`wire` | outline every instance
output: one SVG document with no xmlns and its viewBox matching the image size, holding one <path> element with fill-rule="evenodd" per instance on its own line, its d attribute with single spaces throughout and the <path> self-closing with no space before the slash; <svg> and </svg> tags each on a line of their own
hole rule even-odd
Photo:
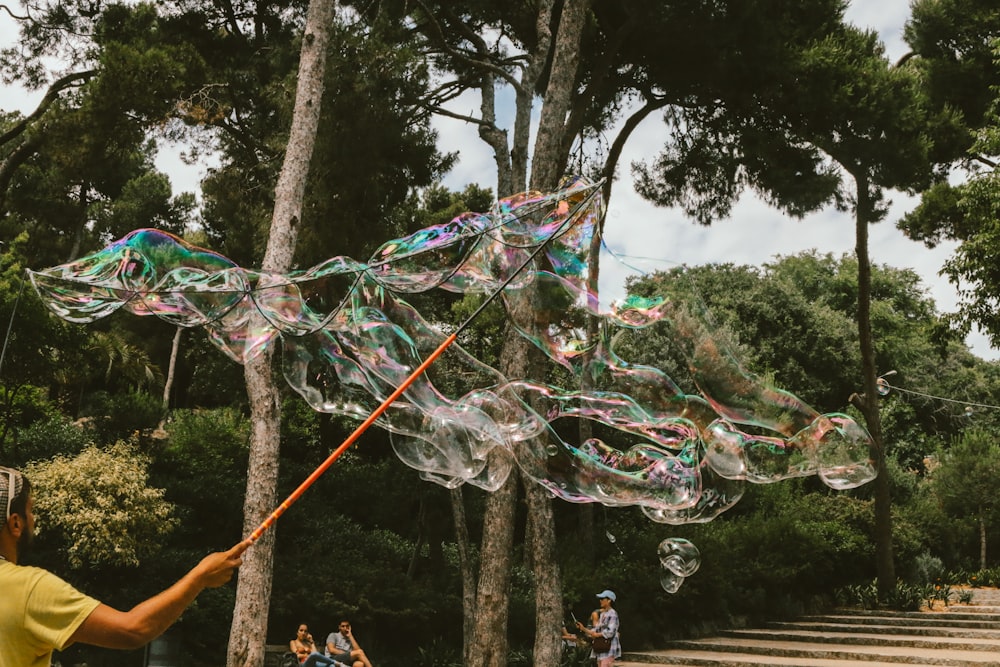
<svg viewBox="0 0 1000 667">
<path fill-rule="evenodd" d="M 11 334 L 17 308 L 23 292 L 26 280 L 22 279 L 21 281 L 19 290 L 14 302 L 3 343 L 2 350 L 0 350 L 0 377 L 2 377 L 2 373 L 3 365 Z"/>
<path fill-rule="evenodd" d="M 566 215 L 565 219 L 524 261 L 482 304 L 419 365 L 325 460 L 252 532 L 248 539 L 254 543 L 277 521 L 291 505 L 295 503 L 328 468 L 376 421 L 457 338 L 458 334 L 470 324 L 476 316 L 482 312 L 490 302 L 497 298 L 516 276 L 525 270 L 551 241 L 559 236 L 578 221 L 578 215 L 600 190 L 595 186 L 592 192 L 580 202 Z"/>
<path fill-rule="evenodd" d="M 969 407 L 1000 410 L 1000 406 L 938 396 L 889 384 L 884 375 L 879 377 L 881 381 L 880 386 L 906 394 L 917 396 L 928 399 L 961 405 Z M 632 264 L 627 260 L 652 262 L 677 267 L 684 267 L 683 263 L 663 258 L 627 255 L 613 251 L 602 238 L 602 246 L 612 258 L 622 265 L 645 276 L 648 272 Z M 700 302 L 700 297 L 695 286 L 696 296 Z M 706 305 L 706 315 L 711 315 Z"/>
<path fill-rule="evenodd" d="M 897 391 L 901 393 L 914 395 L 939 401 L 963 405 L 965 406 L 1000 410 L 1000 406 L 943 397 L 903 388 L 887 383 L 881 385 Z"/>
</svg>

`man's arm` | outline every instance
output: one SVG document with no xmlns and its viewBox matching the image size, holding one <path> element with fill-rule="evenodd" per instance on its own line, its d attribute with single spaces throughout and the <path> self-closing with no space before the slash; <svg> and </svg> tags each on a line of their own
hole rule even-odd
<svg viewBox="0 0 1000 667">
<path fill-rule="evenodd" d="M 103 604 L 99 605 L 80 626 L 73 635 L 70 643 L 78 642 L 107 648 L 122 649 L 133 649 L 143 646 L 160 635 L 175 622 L 202 590 L 221 586 L 230 580 L 234 570 L 242 564 L 242 555 L 253 542 L 247 540 L 236 545 L 228 551 L 210 554 L 175 584 L 157 595 L 137 605 L 128 612 L 122 612 Z"/>
</svg>

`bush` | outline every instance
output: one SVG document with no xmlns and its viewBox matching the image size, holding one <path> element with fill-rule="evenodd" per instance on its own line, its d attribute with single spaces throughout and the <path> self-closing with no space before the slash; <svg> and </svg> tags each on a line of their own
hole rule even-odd
<svg viewBox="0 0 1000 667">
<path fill-rule="evenodd" d="M 94 429 L 86 424 L 77 424 L 62 416 L 56 416 L 33 423 L 22 430 L 19 435 L 13 463 L 18 466 L 28 462 L 49 459 L 59 454 L 70 455 L 77 454 L 94 441 Z"/>
<path fill-rule="evenodd" d="M 878 588 L 876 580 L 862 584 L 852 585 L 841 588 L 836 591 L 836 601 L 843 606 L 857 606 L 866 610 L 871 610 L 883 607 L 900 611 L 918 611 L 927 594 L 925 586 L 917 586 L 898 580 L 894 588 L 890 590 L 888 597 L 880 602 L 878 596 Z M 933 591 L 933 585 L 929 588 Z"/>
<path fill-rule="evenodd" d="M 917 557 L 914 562 L 913 569 L 913 578 L 915 583 L 920 584 L 927 584 L 939 582 L 945 577 L 945 569 L 942 560 L 926 552 Z"/>
<path fill-rule="evenodd" d="M 136 433 L 155 428 L 163 416 L 162 399 L 139 391 L 135 390 L 122 394 L 110 394 L 106 392 L 98 392 L 90 396 L 82 414 L 93 417 L 98 440 L 108 442 L 131 437 Z"/>
</svg>

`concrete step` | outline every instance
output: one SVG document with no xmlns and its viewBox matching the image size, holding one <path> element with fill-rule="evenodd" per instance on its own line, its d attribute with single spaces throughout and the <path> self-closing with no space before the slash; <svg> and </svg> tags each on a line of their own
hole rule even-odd
<svg viewBox="0 0 1000 667">
<path fill-rule="evenodd" d="M 623 660 L 615 661 L 614 667 L 648 667 L 652 664 L 672 665 L 674 667 L 746 667 L 751 666 L 766 667 L 898 667 L 899 663 L 868 661 L 855 661 L 812 659 L 805 660 L 777 657 L 764 657 L 756 655 L 744 655 L 732 653 L 717 653 L 703 652 L 686 656 L 680 653 L 669 655 L 656 655 L 654 659 L 645 659 L 645 654 L 633 654 L 623 655 Z M 638 655 L 642 660 L 636 659 Z"/>
<path fill-rule="evenodd" d="M 963 638 L 1000 639 L 1000 629 L 956 628 L 942 624 L 938 625 L 916 626 L 837 623 L 797 622 L 774 622 L 766 624 L 766 628 L 781 631 L 807 631 L 825 633 L 837 633 L 895 635 L 903 635 L 921 637 L 931 637 L 935 636 Z"/>
<path fill-rule="evenodd" d="M 631 653 L 624 655 L 622 660 L 615 662 L 615 667 L 647 667 L 651 664 L 693 667 L 877 667 L 899 667 L 900 661 L 889 662 L 877 660 L 859 659 L 796 658 L 776 656 L 766 656 L 725 652 L 691 652 L 675 651 L 673 652 L 641 653 Z M 1000 664 L 995 660 L 991 662 L 955 662 L 901 663 L 904 664 L 924 664 L 939 665 L 943 667 L 975 667 Z"/>
<path fill-rule="evenodd" d="M 625 661 L 666 664 L 721 665 L 733 664 L 782 665 L 850 665 L 857 667 L 859 663 L 936 665 L 942 667 L 997 666 L 1000 662 L 1000 652 L 918 648 L 909 646 L 863 646 L 847 644 L 813 644 L 797 642 L 738 639 L 720 637 L 707 640 L 674 642 L 671 648 L 663 651 L 627 653 L 622 656 Z"/>
<path fill-rule="evenodd" d="M 922 612 L 898 612 L 839 609 L 832 613 L 807 617 L 791 622 L 770 623 L 764 628 L 726 631 L 715 637 L 671 642 L 662 651 L 626 651 L 615 667 L 635 667 L 652 664 L 698 667 L 887 667 L 903 664 L 960 667 L 1000 666 L 1000 622 L 995 609 L 976 609 L 974 605 L 963 605 L 957 610 Z"/>
<path fill-rule="evenodd" d="M 963 628 L 996 629 L 1000 628 L 1000 623 L 987 618 L 981 619 L 966 619 L 957 616 L 953 618 L 942 618 L 943 614 L 909 612 L 907 616 L 891 615 L 856 615 L 834 614 L 802 617 L 801 622 L 862 625 L 887 625 L 919 627 L 926 627 L 938 625 L 944 625 Z"/>
<path fill-rule="evenodd" d="M 736 639 L 758 639 L 768 641 L 784 641 L 823 644 L 830 643 L 873 646 L 903 646 L 917 648 L 953 650 L 988 651 L 1000 654 L 1000 633 L 995 637 L 954 637 L 939 635 L 909 635 L 899 634 L 887 635 L 868 632 L 797 630 L 755 629 L 753 630 L 732 630 L 721 633 L 724 637 Z"/>
<path fill-rule="evenodd" d="M 938 608 L 932 611 L 927 610 L 921 611 L 864 610 L 847 608 L 837 609 L 826 616 L 847 616 L 873 618 L 898 618 L 902 619 L 913 618 L 926 619 L 930 618 L 951 620 L 956 619 L 991 620 L 1000 623 L 1000 608 L 994 607 L 984 607 L 976 605 L 955 605 L 945 608 Z"/>
</svg>

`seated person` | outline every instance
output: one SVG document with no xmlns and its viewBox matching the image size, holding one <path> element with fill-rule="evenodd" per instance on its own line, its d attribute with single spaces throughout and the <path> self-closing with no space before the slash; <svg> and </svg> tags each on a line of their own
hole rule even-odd
<svg viewBox="0 0 1000 667">
<path fill-rule="evenodd" d="M 564 647 L 575 647 L 578 642 L 578 636 L 569 632 L 565 625 L 562 625 L 562 631 L 561 638 Z"/>
<path fill-rule="evenodd" d="M 297 656 L 299 663 L 305 667 L 340 667 L 340 663 L 316 651 L 315 643 L 305 624 L 300 624 L 296 637 L 291 640 L 289 644 L 289 650 Z"/>
<path fill-rule="evenodd" d="M 350 667 L 373 667 L 352 633 L 350 621 L 342 620 L 339 624 L 339 631 L 330 633 L 327 639 L 327 654 L 336 661 L 344 663 Z"/>
</svg>

